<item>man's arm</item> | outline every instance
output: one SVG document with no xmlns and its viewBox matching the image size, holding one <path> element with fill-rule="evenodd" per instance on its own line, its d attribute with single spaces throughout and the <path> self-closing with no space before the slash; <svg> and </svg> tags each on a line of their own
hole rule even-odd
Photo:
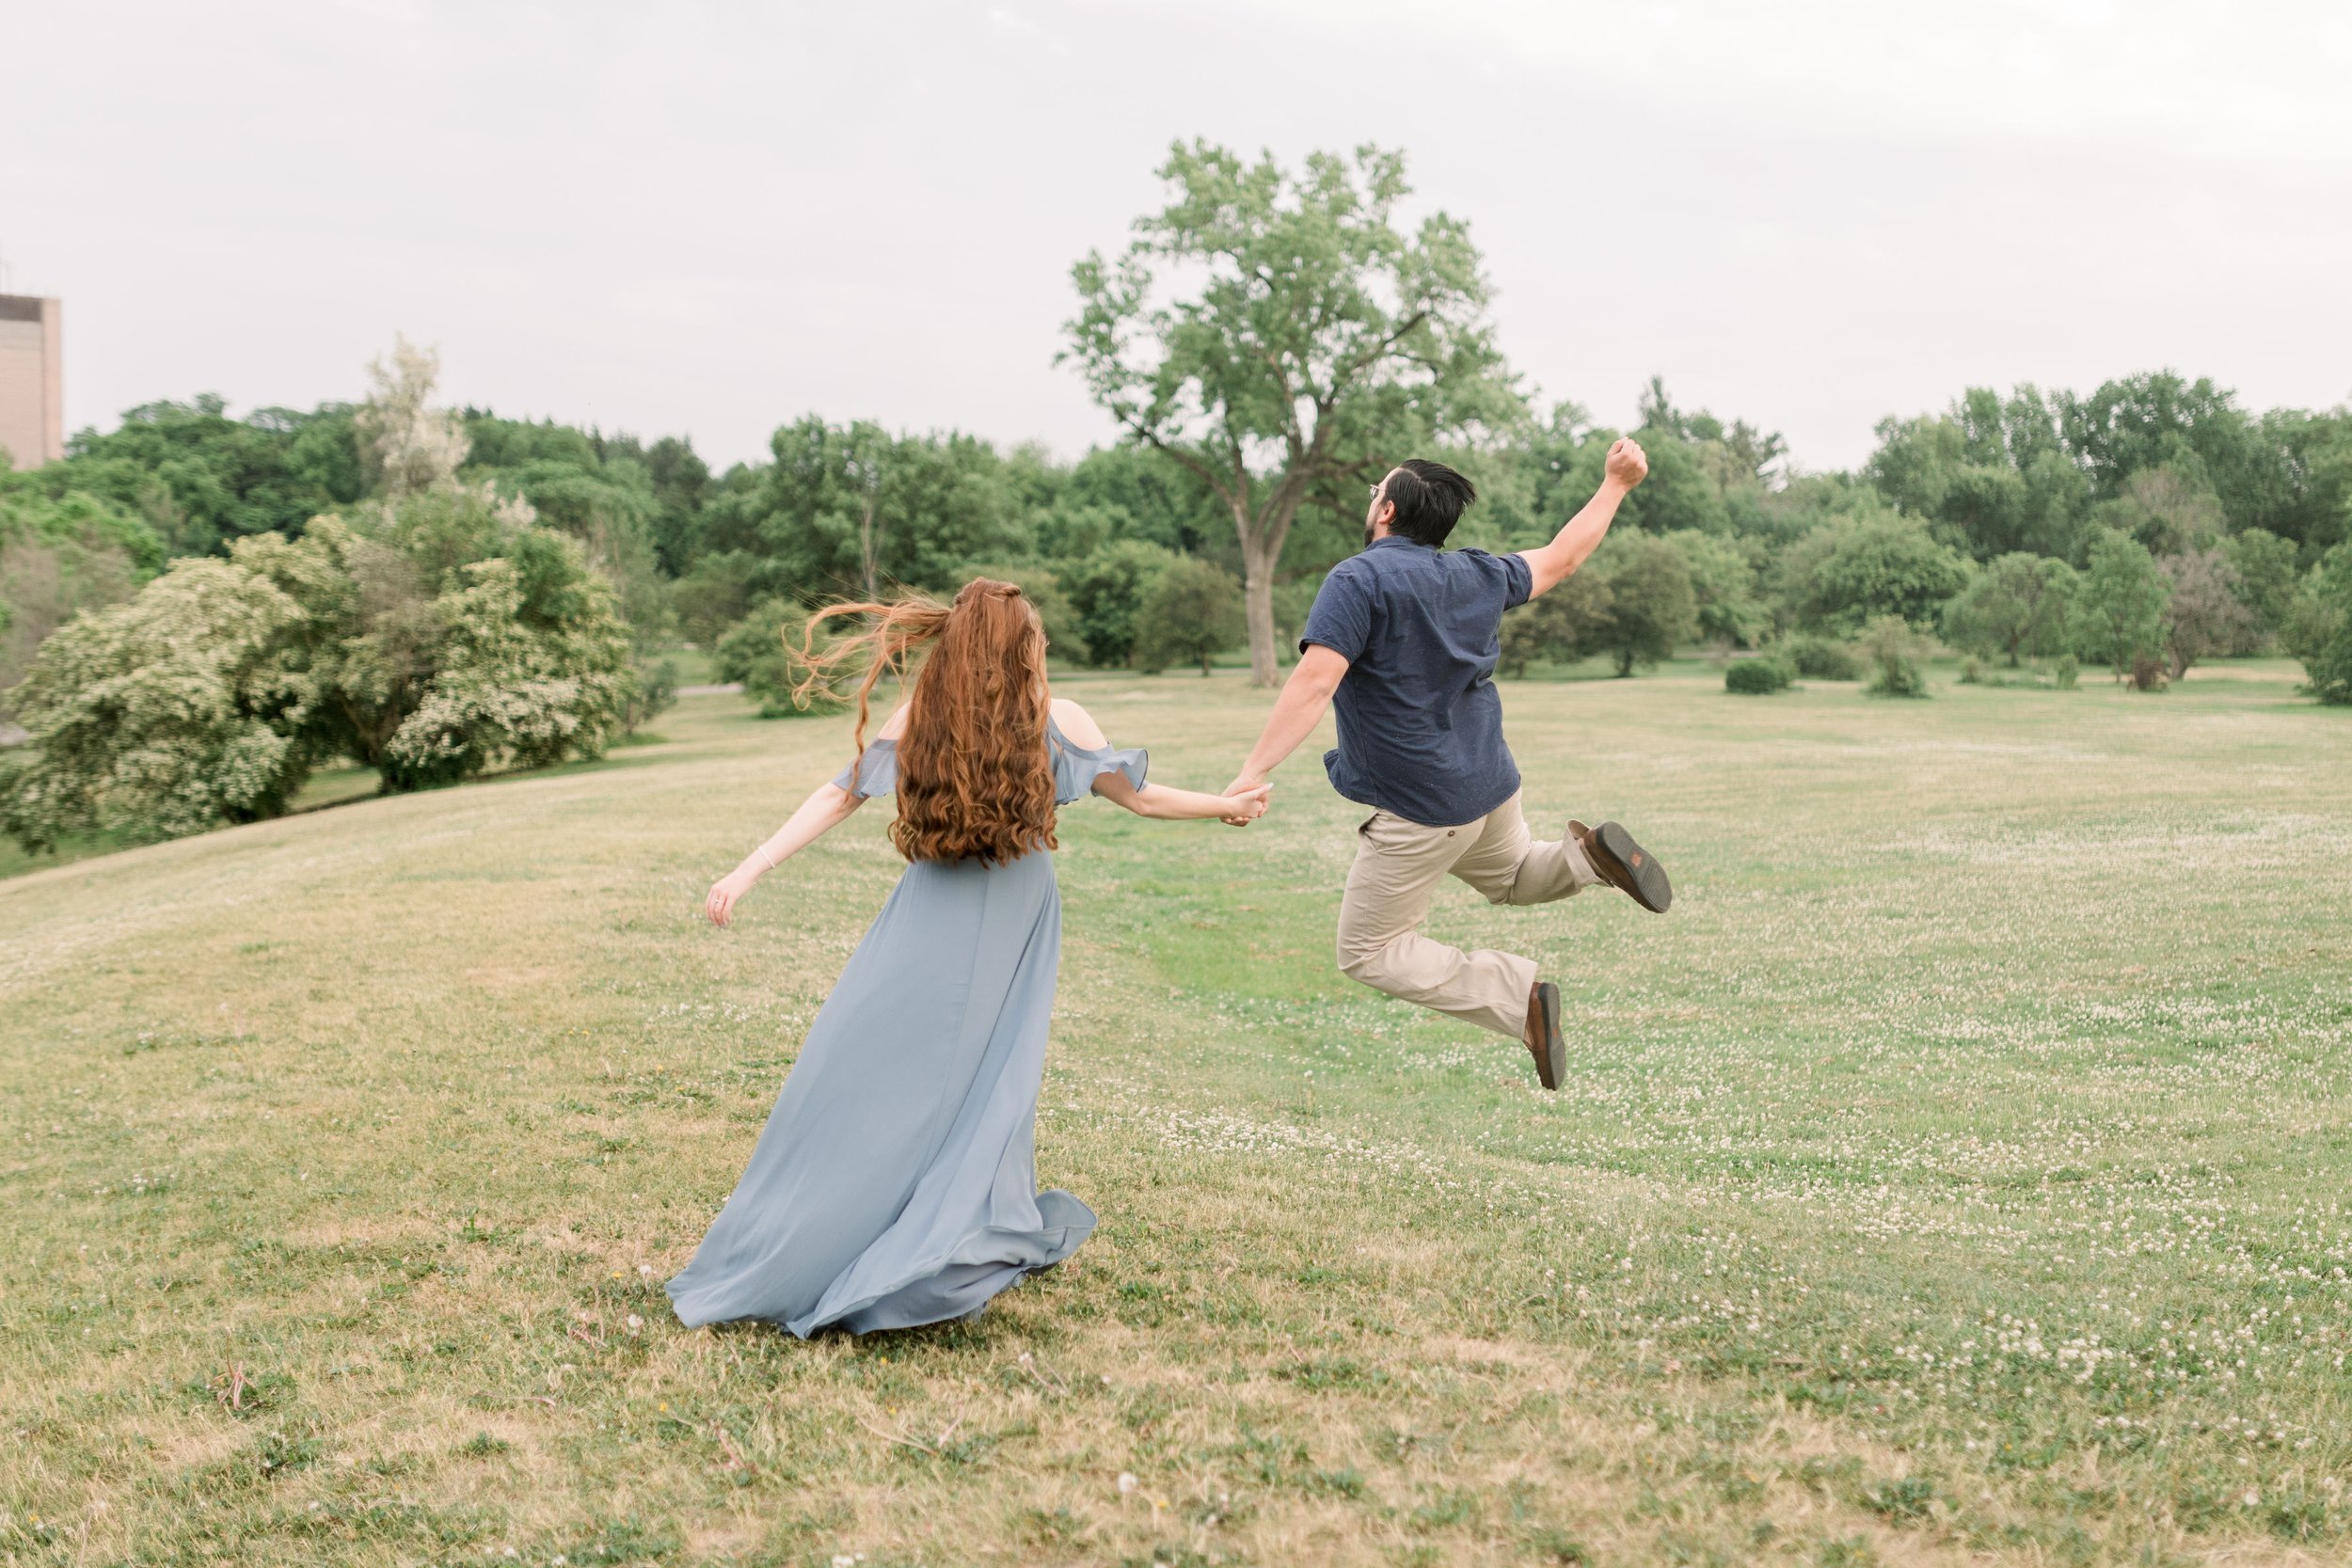
<svg viewBox="0 0 2352 1568">
<path fill-rule="evenodd" d="M 1645 454 L 1637 443 L 1628 436 L 1614 442 L 1606 455 L 1604 480 L 1593 498 L 1562 529 L 1549 545 L 1519 553 L 1529 565 L 1532 578 L 1529 598 L 1539 596 L 1577 571 L 1605 535 L 1624 497 L 1644 479 L 1647 470 Z"/>
<path fill-rule="evenodd" d="M 1284 685 L 1259 738 L 1227 794 L 1240 794 L 1264 784 L 1270 771 L 1288 756 L 1318 725 L 1349 665 L 1349 660 L 1327 645 L 1310 643 Z"/>
</svg>

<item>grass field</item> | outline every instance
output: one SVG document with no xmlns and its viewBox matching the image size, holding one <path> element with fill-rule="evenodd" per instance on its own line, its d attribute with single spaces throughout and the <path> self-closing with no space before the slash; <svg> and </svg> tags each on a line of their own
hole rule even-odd
<svg viewBox="0 0 2352 1568">
<path fill-rule="evenodd" d="M 0 1131 L 15 1270 L 0 1307 L 0 1561 L 32 1563 L 1439 1564 L 2339 1562 L 2351 1556 L 2352 717 L 2296 698 L 2289 665 L 2203 670 L 2166 695 L 1940 689 L 1931 703 L 1877 703 L 1828 682 L 1776 699 L 1726 697 L 1716 671 L 1504 689 L 1535 823 L 1621 816 L 1667 861 L 1680 897 L 1663 920 L 1606 894 L 1526 911 L 1445 895 L 1437 929 L 1536 955 L 1566 993 L 1574 1078 L 1547 1096 L 1518 1048 L 1351 988 L 1327 952 L 1355 821 L 1305 752 L 1280 774 L 1275 815 L 1249 830 L 1144 824 L 1097 802 L 1064 814 L 1062 999 L 1039 1132 L 1041 1176 L 1091 1202 L 1104 1223 L 1074 1262 L 1009 1292 L 977 1323 L 860 1341 L 678 1329 L 660 1291 L 733 1182 L 811 1014 L 898 871 L 875 809 L 770 879 L 726 933 L 698 921 L 704 887 L 846 754 L 845 721 L 755 722 L 736 698 L 691 698 L 606 765 L 344 807 L 0 879 Z M 1071 685 L 1168 782 L 1221 785 L 1263 705 L 1236 680 L 1173 676 Z"/>
</svg>

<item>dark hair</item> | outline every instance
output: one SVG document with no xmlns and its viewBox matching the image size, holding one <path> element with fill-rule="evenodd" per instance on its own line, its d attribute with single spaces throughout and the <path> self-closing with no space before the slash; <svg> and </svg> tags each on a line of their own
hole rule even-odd
<svg viewBox="0 0 2352 1568">
<path fill-rule="evenodd" d="M 1435 547 L 1442 546 L 1469 504 L 1476 499 L 1475 487 L 1466 476 L 1438 462 L 1416 458 L 1404 461 L 1386 478 L 1382 496 L 1395 506 L 1390 531 L 1411 541 Z"/>
</svg>

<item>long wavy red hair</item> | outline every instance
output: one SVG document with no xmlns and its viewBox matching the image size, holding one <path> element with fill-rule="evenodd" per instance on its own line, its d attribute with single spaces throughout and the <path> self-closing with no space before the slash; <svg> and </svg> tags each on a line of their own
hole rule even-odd
<svg viewBox="0 0 2352 1568">
<path fill-rule="evenodd" d="M 806 624 L 801 656 L 807 672 L 798 689 L 802 697 L 864 663 L 856 693 L 858 757 L 862 760 L 873 687 L 886 670 L 901 675 L 922 655 L 908 698 L 909 723 L 898 745 L 898 815 L 890 834 L 909 861 L 1011 861 L 1039 848 L 1056 849 L 1054 780 L 1047 750 L 1048 692 L 1043 626 L 1033 607 L 1015 584 L 977 578 L 945 606 L 924 597 L 835 605 L 818 611 Z M 844 615 L 869 617 L 865 628 L 820 650 L 816 645 L 819 625 Z"/>
</svg>

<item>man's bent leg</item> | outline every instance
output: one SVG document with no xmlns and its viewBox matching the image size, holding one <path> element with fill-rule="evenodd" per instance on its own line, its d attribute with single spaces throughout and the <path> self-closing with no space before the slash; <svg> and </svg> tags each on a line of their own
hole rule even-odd
<svg viewBox="0 0 2352 1568">
<path fill-rule="evenodd" d="M 1524 820 L 1520 795 L 1516 794 L 1476 825 L 1479 834 L 1454 865 L 1453 873 L 1495 904 L 1528 905 L 1563 899 L 1603 880 L 1574 833 L 1556 841 L 1534 841 Z"/>
<path fill-rule="evenodd" d="M 1515 1038 L 1523 1038 L 1535 966 L 1524 958 L 1485 950 L 1467 953 L 1422 935 L 1418 928 L 1427 913 L 1436 888 L 1482 830 L 1476 823 L 1452 829 L 1425 827 L 1380 812 L 1359 831 L 1358 855 L 1349 876 L 1338 924 L 1338 956 L 1343 973 L 1378 990 Z"/>
</svg>

